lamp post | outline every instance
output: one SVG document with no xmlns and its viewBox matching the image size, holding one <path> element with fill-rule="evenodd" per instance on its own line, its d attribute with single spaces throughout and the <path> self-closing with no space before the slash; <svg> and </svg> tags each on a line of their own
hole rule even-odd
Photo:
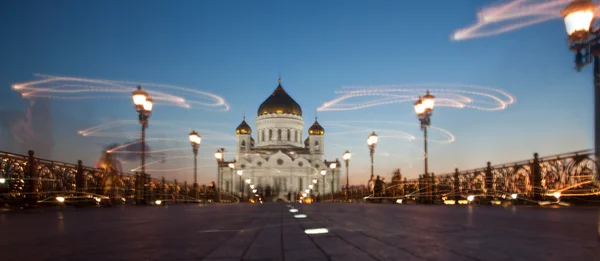
<svg viewBox="0 0 600 261">
<path fill-rule="evenodd" d="M 231 173 L 230 186 L 227 188 L 231 194 L 233 194 L 233 190 L 234 186 L 233 182 L 234 178 L 235 162 L 234 160 L 234 162 L 230 162 L 229 161 L 228 166 L 230 169 Z"/>
<path fill-rule="evenodd" d="M 347 149 L 346 151 L 343 155 L 343 158 L 345 162 L 346 172 L 346 177 L 347 177 L 346 181 L 345 200 L 348 201 L 349 197 L 348 192 L 349 194 L 349 162 L 351 158 L 351 154 Z"/>
<path fill-rule="evenodd" d="M 138 183 L 140 186 L 138 193 L 138 203 L 141 203 L 142 199 L 142 190 L 144 189 L 145 181 L 145 131 L 148 127 L 148 122 L 151 115 L 152 110 L 153 106 L 153 101 L 151 97 L 138 85 L 137 89 L 132 93 L 133 102 L 135 106 L 135 109 L 138 114 L 139 123 L 141 124 L 141 167 L 140 182 Z"/>
<path fill-rule="evenodd" d="M 599 151 L 600 135 L 600 119 L 598 118 L 600 114 L 600 28 L 592 28 L 595 21 L 595 10 L 599 7 L 590 0 L 574 0 L 560 13 L 563 15 L 567 33 L 569 34 L 570 50 L 576 53 L 575 58 L 575 64 L 578 71 L 589 63 L 593 62 L 594 84 L 594 124 L 595 128 L 594 135 L 594 144 L 595 154 L 597 162 L 600 157 Z M 596 181 L 600 181 L 600 172 L 596 172 Z"/>
<path fill-rule="evenodd" d="M 378 137 L 375 133 L 374 130 L 371 135 L 368 137 L 367 142 L 369 148 L 371 161 L 371 177 L 375 176 L 374 175 L 374 155 L 375 147 L 378 142 Z"/>
<path fill-rule="evenodd" d="M 329 167 L 332 171 L 331 191 L 331 199 L 333 202 L 334 196 L 333 197 L 334 192 L 334 184 L 335 170 L 338 164 L 336 159 L 336 162 L 331 162 L 329 166 Z"/>
<path fill-rule="evenodd" d="M 244 194 L 243 183 L 242 179 L 243 171 L 241 170 L 237 170 L 237 173 L 239 177 L 239 182 L 240 186 L 239 187 L 240 189 L 241 201 L 243 201 Z"/>
<path fill-rule="evenodd" d="M 225 148 L 219 148 L 215 154 L 215 158 L 217 162 L 217 166 L 218 170 L 217 175 L 218 175 L 217 180 L 217 186 L 216 190 L 217 196 L 217 202 L 220 202 L 221 197 L 222 175 L 222 170 L 221 165 L 223 161 L 225 150 Z"/>
<path fill-rule="evenodd" d="M 430 126 L 432 113 L 434 106 L 434 96 L 430 94 L 427 90 L 425 96 L 421 97 L 415 102 L 414 107 L 415 111 L 420 122 L 421 129 L 424 134 L 424 178 L 427 186 L 426 191 L 426 196 L 427 200 L 431 201 L 431 189 L 430 187 L 431 183 L 430 178 L 428 172 L 428 158 L 427 139 L 428 141 L 427 132 L 427 128 Z"/>
<path fill-rule="evenodd" d="M 197 132 L 193 131 L 189 134 L 189 139 L 191 143 L 194 155 L 194 181 L 193 185 L 194 193 L 194 197 L 197 201 L 199 198 L 199 193 L 197 179 L 197 157 L 199 148 L 201 141 L 201 137 Z"/>
<path fill-rule="evenodd" d="M 319 191 L 319 193 L 324 195 L 325 189 L 325 176 L 327 172 L 325 169 L 322 169 L 320 172 L 320 173 L 322 176 L 322 190 Z"/>
</svg>

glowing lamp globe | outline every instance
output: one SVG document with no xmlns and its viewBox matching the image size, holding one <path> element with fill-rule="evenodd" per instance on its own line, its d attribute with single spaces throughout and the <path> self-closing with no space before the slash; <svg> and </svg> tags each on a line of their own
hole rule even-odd
<svg viewBox="0 0 600 261">
<path fill-rule="evenodd" d="M 343 158 L 343 159 L 347 161 L 351 159 L 351 154 L 348 150 L 344 153 Z"/>
<path fill-rule="evenodd" d="M 423 104 L 422 98 L 420 96 L 419 99 L 415 102 L 414 107 L 415 111 L 417 115 L 422 115 L 425 111 L 426 107 Z"/>
<path fill-rule="evenodd" d="M 337 165 L 336 163 L 331 163 L 329 167 L 332 169 L 335 169 Z"/>
<path fill-rule="evenodd" d="M 153 102 L 152 98 L 147 97 L 143 104 L 143 109 L 148 112 L 151 112 L 153 107 Z"/>
<path fill-rule="evenodd" d="M 320 174 L 323 176 L 325 176 L 327 172 L 327 171 L 323 169 L 324 170 L 321 170 Z"/>
<path fill-rule="evenodd" d="M 368 138 L 367 140 L 367 144 L 370 146 L 372 146 L 378 143 L 378 137 L 375 133 L 374 131 Z"/>
<path fill-rule="evenodd" d="M 237 174 L 241 176 L 243 173 L 243 171 L 241 170 L 239 170 L 238 169 Z"/>
<path fill-rule="evenodd" d="M 434 96 L 429 93 L 431 92 L 427 91 L 425 96 L 422 97 L 422 106 L 424 106 L 424 109 L 427 110 L 433 110 L 434 106 Z"/>
<path fill-rule="evenodd" d="M 145 103 L 147 96 L 148 96 L 146 92 L 141 89 L 141 86 L 138 86 L 136 91 L 133 92 L 133 101 L 136 106 L 141 106 Z"/>
<path fill-rule="evenodd" d="M 569 40 L 571 43 L 583 41 L 588 37 L 589 31 L 593 21 L 594 17 L 594 13 L 597 7 L 591 0 L 576 0 L 571 2 L 568 6 L 563 9 L 561 13 L 563 15 L 566 28 L 566 30 L 569 36 Z"/>
<path fill-rule="evenodd" d="M 223 159 L 223 152 L 220 150 L 218 151 L 214 154 L 216 159 L 219 161 Z"/>
<path fill-rule="evenodd" d="M 189 134 L 189 139 L 191 143 L 195 145 L 199 145 L 201 142 L 201 137 L 197 132 L 193 131 Z"/>
<path fill-rule="evenodd" d="M 235 164 L 233 163 L 229 163 L 228 166 L 229 168 L 234 169 L 235 168 Z"/>
</svg>

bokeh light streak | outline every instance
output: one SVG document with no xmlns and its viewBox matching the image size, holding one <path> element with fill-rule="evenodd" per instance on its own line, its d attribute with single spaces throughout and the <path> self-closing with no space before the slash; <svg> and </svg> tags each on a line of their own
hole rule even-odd
<svg viewBox="0 0 600 261">
<path fill-rule="evenodd" d="M 165 161 L 169 159 L 180 159 L 185 158 L 190 159 L 188 158 L 193 158 L 193 156 L 169 156 L 171 157 L 166 157 L 162 159 L 153 161 L 145 164 L 145 165 L 142 166 L 146 166 L 146 167 L 150 165 Z M 140 169 L 141 169 L 142 165 L 139 166 L 135 168 L 132 168 L 131 171 L 136 171 Z"/>
<path fill-rule="evenodd" d="M 456 30 L 450 38 L 454 41 L 459 41 L 502 34 L 522 28 L 562 17 L 560 12 L 571 0 L 514 0 L 507 3 L 484 8 L 480 11 L 476 13 L 477 18 L 477 22 L 467 27 Z"/>
<path fill-rule="evenodd" d="M 87 99 L 106 98 L 110 99 L 123 98 L 129 99 L 132 91 L 138 85 L 142 85 L 145 90 L 160 104 L 189 108 L 197 104 L 199 108 L 206 107 L 222 107 L 221 110 L 226 111 L 230 108 L 223 98 L 214 94 L 198 90 L 171 85 L 151 83 L 137 83 L 125 81 L 116 81 L 101 79 L 93 79 L 85 78 L 56 76 L 39 74 L 35 74 L 35 76 L 45 78 L 41 80 L 33 81 L 23 83 L 13 84 L 13 90 L 20 92 L 24 98 L 31 98 L 35 97 L 42 98 L 71 99 Z M 82 93 L 114 93 L 118 95 L 113 96 L 79 95 Z M 166 92 L 166 91 L 179 92 L 186 96 L 180 96 Z"/>
<path fill-rule="evenodd" d="M 374 128 L 367 128 L 363 127 L 365 123 L 372 124 L 380 123 L 389 124 L 396 124 L 414 126 L 419 126 L 419 123 L 412 123 L 389 121 L 328 121 L 321 124 L 325 126 L 328 126 L 326 125 L 355 129 L 351 132 L 370 132 Z M 396 138 L 405 139 L 411 141 L 418 138 L 413 135 L 409 134 L 405 132 L 393 129 L 382 129 L 376 128 L 377 131 L 383 131 L 395 134 L 397 135 L 388 135 Z M 451 143 L 455 141 L 455 136 L 450 132 L 444 129 L 434 126 L 430 126 L 430 128 L 440 132 L 447 136 L 447 140 L 437 140 L 429 138 L 428 141 L 440 143 L 444 144 Z M 359 126 L 348 125 L 349 123 L 352 123 L 363 124 Z M 338 135 L 339 133 L 330 133 L 327 135 Z M 345 133 L 347 132 L 340 132 Z"/>
<path fill-rule="evenodd" d="M 394 103 L 413 102 L 428 89 L 436 95 L 436 107 L 470 108 L 480 110 L 489 111 L 493 111 L 506 109 L 508 105 L 513 104 L 516 100 L 513 96 L 502 90 L 484 86 L 460 84 L 450 84 L 426 83 L 422 84 L 407 84 L 372 86 L 358 86 L 344 87 L 334 93 L 342 95 L 323 104 L 317 111 L 343 111 L 354 110 Z M 356 103 L 341 103 L 352 98 L 371 97 L 370 96 L 385 97 Z"/>
</svg>

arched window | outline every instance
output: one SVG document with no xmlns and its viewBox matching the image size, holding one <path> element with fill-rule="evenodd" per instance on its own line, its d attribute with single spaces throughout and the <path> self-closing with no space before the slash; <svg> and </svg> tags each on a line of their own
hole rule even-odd
<svg viewBox="0 0 600 261">
<path fill-rule="evenodd" d="M 319 142 L 317 141 L 315 141 L 314 148 L 315 150 L 319 150 Z"/>
<path fill-rule="evenodd" d="M 287 141 L 291 141 L 291 132 L 288 128 L 287 133 Z"/>
<path fill-rule="evenodd" d="M 264 142 L 265 140 L 265 134 L 264 130 L 261 130 L 261 141 Z"/>
<path fill-rule="evenodd" d="M 278 129 L 278 133 L 277 140 L 280 141 L 282 140 L 282 130 L 280 129 Z"/>
<path fill-rule="evenodd" d="M 272 129 L 269 129 L 269 135 L 268 140 L 271 141 L 272 139 Z"/>
<path fill-rule="evenodd" d="M 298 142 L 298 132 L 299 131 L 295 130 L 295 138 L 294 142 Z"/>
<path fill-rule="evenodd" d="M 244 149 L 245 149 L 246 145 L 246 144 L 245 140 L 242 140 L 241 144 L 241 148 Z"/>
</svg>

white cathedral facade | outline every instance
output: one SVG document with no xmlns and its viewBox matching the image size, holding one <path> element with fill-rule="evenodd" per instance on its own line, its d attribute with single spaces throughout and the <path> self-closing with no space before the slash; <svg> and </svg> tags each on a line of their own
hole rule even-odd
<svg viewBox="0 0 600 261">
<path fill-rule="evenodd" d="M 287 93 L 281 85 L 281 78 L 279 84 L 272 94 L 260 105 L 257 114 L 255 132 L 244 119 L 236 129 L 236 139 L 235 170 L 222 166 L 223 179 L 222 190 L 234 193 L 240 193 L 240 183 L 248 179 L 262 195 L 274 200 L 298 197 L 313 184 L 312 196 L 327 194 L 340 191 L 340 165 L 332 169 L 329 162 L 324 159 L 324 129 L 316 120 L 308 130 L 308 137 L 304 138 L 304 121 L 301 108 Z M 246 195 L 248 191 L 247 185 L 244 186 Z M 241 178 L 237 173 L 241 170 Z M 322 171 L 327 174 L 322 176 Z"/>
</svg>

